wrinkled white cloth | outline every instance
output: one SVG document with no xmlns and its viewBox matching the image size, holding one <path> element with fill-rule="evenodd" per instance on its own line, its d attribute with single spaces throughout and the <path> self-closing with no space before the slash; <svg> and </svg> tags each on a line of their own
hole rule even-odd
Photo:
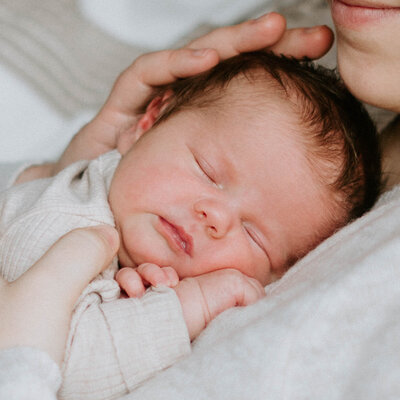
<svg viewBox="0 0 400 400">
<path fill-rule="evenodd" d="M 61 399 L 71 400 L 86 399 L 111 399 L 128 392 L 157 371 L 163 369 L 190 352 L 190 343 L 179 300 L 172 289 L 164 288 L 150 290 L 140 299 L 119 299 L 119 286 L 113 278 L 117 268 L 116 258 L 112 265 L 88 285 L 75 306 L 62 370 L 63 382 L 59 395 Z M 38 180 L 15 186 L 0 194 L 0 272 L 5 279 L 13 281 L 34 264 L 51 245 L 67 232 L 76 228 L 104 224 L 114 225 L 113 217 L 107 201 L 108 191 L 114 172 L 120 160 L 120 154 L 115 150 L 91 162 L 81 161 L 69 167 L 53 178 Z"/>
<path fill-rule="evenodd" d="M 17 347 L 0 351 L 0 399 L 9 400 L 56 400 L 56 393 L 61 383 L 61 375 L 57 364 L 50 358 L 48 354 L 40 350 L 28 347 Z"/>
</svg>

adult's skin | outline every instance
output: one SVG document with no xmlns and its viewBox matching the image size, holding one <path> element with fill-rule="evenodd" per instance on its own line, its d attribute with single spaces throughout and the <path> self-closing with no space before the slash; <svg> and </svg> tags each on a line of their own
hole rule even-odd
<svg viewBox="0 0 400 400">
<path fill-rule="evenodd" d="M 73 162 L 83 159 L 92 159 L 105 152 L 114 149 L 118 140 L 131 141 L 130 128 L 134 127 L 140 116 L 137 111 L 150 95 L 154 86 L 170 83 L 178 78 L 188 77 L 211 68 L 220 61 L 243 52 L 258 50 L 266 48 L 275 52 L 298 57 L 319 58 L 329 50 L 333 41 L 333 34 L 329 28 L 324 26 L 286 30 L 286 22 L 283 16 L 276 13 L 269 13 L 255 20 L 251 20 L 234 26 L 220 28 L 190 43 L 183 49 L 162 51 L 146 54 L 138 58 L 118 78 L 108 99 L 96 117 L 79 131 L 57 163 L 31 167 L 19 176 L 17 183 L 41 177 L 51 176 Z"/>
<path fill-rule="evenodd" d="M 400 0 L 329 0 L 337 35 L 338 66 L 342 78 L 352 93 L 361 100 L 372 105 L 400 113 Z M 398 116 L 396 122 L 383 132 L 382 138 L 383 160 L 383 168 L 384 176 L 387 180 L 387 189 L 400 183 L 400 119 Z"/>
<path fill-rule="evenodd" d="M 400 113 L 400 0 L 344 0 L 344 2 L 337 0 L 329 0 L 337 34 L 338 64 L 340 73 L 344 81 L 352 93 L 361 100 L 372 105 Z"/>
<path fill-rule="evenodd" d="M 0 276 L 0 350 L 20 346 L 29 346 L 45 351 L 58 365 L 62 363 L 71 316 L 75 304 L 79 296 L 90 281 L 110 264 L 119 246 L 119 241 L 117 231 L 108 225 L 91 228 L 79 229 L 72 231 L 56 242 L 34 266 L 14 282 L 8 283 Z"/>
</svg>

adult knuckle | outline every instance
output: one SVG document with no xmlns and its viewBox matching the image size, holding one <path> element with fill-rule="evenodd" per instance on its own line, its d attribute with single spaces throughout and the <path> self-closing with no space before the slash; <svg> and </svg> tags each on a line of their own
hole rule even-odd
<svg viewBox="0 0 400 400">
<path fill-rule="evenodd" d="M 127 69 L 126 69 L 118 76 L 117 81 L 118 82 L 124 81 L 127 77 L 137 76 L 140 77 L 142 73 L 144 66 L 146 63 L 146 58 L 149 57 L 149 54 L 143 54 L 145 55 L 141 55 L 135 59 Z"/>
<path fill-rule="evenodd" d="M 142 64 L 151 53 L 146 53 L 148 54 L 143 54 L 138 56 L 131 64 L 129 68 L 136 68 Z"/>
<path fill-rule="evenodd" d="M 165 55 L 167 62 L 168 65 L 173 65 L 177 63 L 182 55 L 186 52 L 185 51 L 184 49 L 179 49 L 175 50 L 167 50 L 165 51 Z"/>
</svg>

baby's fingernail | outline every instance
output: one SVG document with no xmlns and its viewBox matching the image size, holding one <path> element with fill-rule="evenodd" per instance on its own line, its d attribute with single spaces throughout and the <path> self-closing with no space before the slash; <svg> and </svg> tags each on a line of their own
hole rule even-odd
<svg viewBox="0 0 400 400">
<path fill-rule="evenodd" d="M 179 281 L 179 279 L 173 279 L 175 280 L 171 280 L 169 283 L 169 287 L 174 287 L 178 285 Z"/>
<path fill-rule="evenodd" d="M 304 27 L 304 32 L 308 34 L 312 34 L 318 32 L 321 28 L 321 26 L 313 26 L 315 27 L 305 28 Z"/>
</svg>

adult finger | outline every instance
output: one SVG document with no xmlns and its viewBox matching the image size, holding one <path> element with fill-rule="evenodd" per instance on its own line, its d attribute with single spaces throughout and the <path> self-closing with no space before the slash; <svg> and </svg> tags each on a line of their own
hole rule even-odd
<svg viewBox="0 0 400 400">
<path fill-rule="evenodd" d="M 249 20 L 240 24 L 219 28 L 202 37 L 191 42 L 188 46 L 190 48 L 214 48 L 218 53 L 220 59 L 226 59 L 245 52 L 260 50 L 271 46 L 278 42 L 284 33 L 286 28 L 286 22 L 284 17 L 277 13 L 273 12 L 262 16 L 255 20 Z"/>
<path fill-rule="evenodd" d="M 27 291 L 32 296 L 40 296 L 44 300 L 66 302 L 71 305 L 71 309 L 80 294 L 90 281 L 110 264 L 119 246 L 119 239 L 116 230 L 108 225 L 89 228 L 77 229 L 68 233 L 54 244 L 33 267 L 12 284 L 14 290 L 18 292 Z"/>
<path fill-rule="evenodd" d="M 119 113 L 131 114 L 136 112 L 137 108 L 143 105 L 143 103 L 151 93 L 153 87 L 166 84 L 175 81 L 176 79 L 191 76 L 211 68 L 219 62 L 219 58 L 217 52 L 212 49 L 193 49 L 186 48 L 175 50 L 166 50 L 145 54 L 137 58 L 118 78 L 104 107 L 108 111 L 115 111 Z"/>
<path fill-rule="evenodd" d="M 328 26 L 316 26 L 311 28 L 300 28 L 288 29 L 284 34 L 279 42 L 269 48 L 269 49 L 277 54 L 282 54 L 298 58 L 302 58 L 307 57 L 313 59 L 321 58 L 331 47 L 334 39 L 333 31 Z"/>
<path fill-rule="evenodd" d="M 209 69 L 216 65 L 220 60 L 232 57 L 242 52 L 259 50 L 274 44 L 281 38 L 285 31 L 286 23 L 284 17 L 276 13 L 270 13 L 256 20 L 252 20 L 236 25 L 217 29 L 188 44 L 186 48 L 175 50 L 166 50 L 145 54 L 137 58 L 132 65 L 125 70 L 118 78 L 108 99 L 103 109 L 107 111 L 115 111 L 118 117 L 120 113 L 127 114 L 133 114 L 143 103 L 151 93 L 152 87 L 170 83 L 179 78 L 183 78 L 194 75 Z"/>
</svg>

